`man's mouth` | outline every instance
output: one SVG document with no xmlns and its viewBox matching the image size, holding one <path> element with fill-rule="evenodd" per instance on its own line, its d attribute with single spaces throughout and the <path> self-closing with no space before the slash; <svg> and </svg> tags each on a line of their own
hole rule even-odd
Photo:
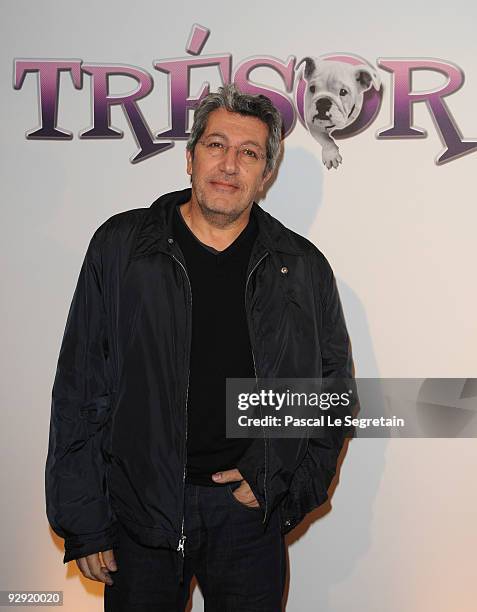
<svg viewBox="0 0 477 612">
<path fill-rule="evenodd" d="M 238 186 L 233 184 L 221 181 L 210 181 L 210 184 L 216 189 L 231 192 L 233 192 L 238 189 Z"/>
</svg>

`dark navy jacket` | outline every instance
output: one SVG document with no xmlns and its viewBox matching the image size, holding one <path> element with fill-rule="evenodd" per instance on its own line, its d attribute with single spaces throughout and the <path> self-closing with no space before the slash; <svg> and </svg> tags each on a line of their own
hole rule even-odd
<svg viewBox="0 0 477 612">
<path fill-rule="evenodd" d="M 112 548 L 116 541 L 116 521 L 120 521 L 136 541 L 151 546 L 165 546 L 183 551 L 183 503 L 186 456 L 187 391 L 191 329 L 191 291 L 185 263 L 172 234 L 173 207 L 190 200 L 190 188 L 164 195 L 147 208 L 129 210 L 110 217 L 95 232 L 89 243 L 68 315 L 53 386 L 49 444 L 46 466 L 46 506 L 48 519 L 54 531 L 65 540 L 64 562 Z M 254 202 L 251 212 L 258 222 L 258 232 L 249 263 L 245 303 L 256 373 L 259 378 L 353 378 L 351 348 L 333 272 L 326 258 L 310 241 L 288 229 Z M 293 528 L 310 511 L 325 502 L 345 435 L 337 428 L 322 438 L 272 439 L 265 437 L 254 440 L 237 466 L 250 485 L 262 509 L 264 530 L 273 511 L 279 511 L 283 534 Z"/>
</svg>

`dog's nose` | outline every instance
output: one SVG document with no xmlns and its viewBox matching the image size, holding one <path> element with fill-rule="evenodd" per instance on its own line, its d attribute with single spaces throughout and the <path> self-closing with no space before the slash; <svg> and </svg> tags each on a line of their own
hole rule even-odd
<svg viewBox="0 0 477 612">
<path fill-rule="evenodd" d="M 325 98 L 321 98 L 316 101 L 316 109 L 318 112 L 319 118 L 325 119 L 328 118 L 326 114 L 330 109 L 332 104 L 331 100 L 329 98 L 323 97 Z"/>
</svg>

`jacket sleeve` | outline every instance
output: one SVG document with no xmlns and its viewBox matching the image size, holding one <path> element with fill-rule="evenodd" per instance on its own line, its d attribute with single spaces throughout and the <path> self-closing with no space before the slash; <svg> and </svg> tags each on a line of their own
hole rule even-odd
<svg viewBox="0 0 477 612">
<path fill-rule="evenodd" d="M 102 264 L 97 229 L 90 242 L 81 269 L 68 314 L 52 390 L 49 441 L 45 472 L 46 511 L 48 520 L 54 532 L 65 540 L 64 563 L 96 552 L 111 549 L 116 541 L 115 521 L 109 502 L 106 475 L 107 464 L 104 453 L 104 426 L 110 413 L 111 399 L 105 302 L 103 298 Z"/>
<path fill-rule="evenodd" d="M 340 413 L 333 413 L 333 409 L 327 411 L 331 418 L 339 416 L 343 418 L 347 415 L 354 415 L 358 408 L 358 399 L 350 341 L 334 274 L 326 258 L 321 253 L 313 258 L 312 269 L 317 318 L 319 322 L 322 365 L 323 389 L 336 392 L 352 391 L 350 407 L 340 409 Z M 306 454 L 295 472 L 289 489 L 290 499 L 300 500 L 301 510 L 303 514 L 324 503 L 328 497 L 327 492 L 336 471 L 338 458 L 346 438 L 352 436 L 352 430 L 344 426 L 325 428 L 322 437 L 310 437 Z"/>
</svg>

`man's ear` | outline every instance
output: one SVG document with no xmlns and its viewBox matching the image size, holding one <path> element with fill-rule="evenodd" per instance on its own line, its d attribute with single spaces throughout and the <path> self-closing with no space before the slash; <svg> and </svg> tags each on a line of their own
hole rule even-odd
<svg viewBox="0 0 477 612">
<path fill-rule="evenodd" d="M 192 176 L 192 164 L 193 160 L 191 151 L 187 149 L 186 150 L 186 154 L 187 168 L 186 170 L 188 175 Z"/>
<path fill-rule="evenodd" d="M 269 171 L 263 176 L 262 181 L 260 187 L 260 191 L 263 190 L 264 187 L 271 177 L 273 173 L 273 171 Z"/>
</svg>

